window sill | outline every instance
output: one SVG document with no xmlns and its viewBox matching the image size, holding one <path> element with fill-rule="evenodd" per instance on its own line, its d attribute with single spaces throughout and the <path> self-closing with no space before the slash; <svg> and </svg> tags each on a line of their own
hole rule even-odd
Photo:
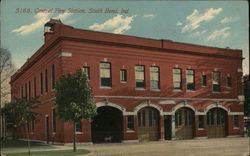
<svg viewBox="0 0 250 156">
<path fill-rule="evenodd" d="M 240 127 L 235 127 L 232 129 L 238 130 L 239 128 Z"/>
<path fill-rule="evenodd" d="M 186 90 L 186 92 L 195 92 L 195 90 Z"/>
<path fill-rule="evenodd" d="M 211 92 L 214 94 L 218 94 L 222 92 L 213 92 L 215 91 Z"/>
<path fill-rule="evenodd" d="M 134 133 L 136 131 L 132 130 L 128 130 L 125 132 L 130 133 Z"/>
<path fill-rule="evenodd" d="M 112 89 L 112 87 L 109 87 L 101 86 L 100 89 Z"/>
<path fill-rule="evenodd" d="M 52 135 L 55 135 L 56 133 L 57 132 L 52 132 Z"/>
<path fill-rule="evenodd" d="M 206 86 L 200 86 L 203 88 L 208 87 Z"/>
<path fill-rule="evenodd" d="M 159 89 L 150 89 L 150 91 L 158 92 L 162 91 Z"/>
<path fill-rule="evenodd" d="M 180 89 L 173 89 L 173 92 L 182 92 L 182 90 Z"/>
<path fill-rule="evenodd" d="M 147 89 L 143 88 L 135 88 L 135 90 L 141 91 L 145 91 Z"/>
<path fill-rule="evenodd" d="M 198 128 L 198 130 L 205 130 L 205 128 Z"/>
<path fill-rule="evenodd" d="M 230 87 L 226 86 L 227 89 L 232 89 L 232 87 Z"/>
<path fill-rule="evenodd" d="M 83 132 L 75 132 L 75 134 L 79 134 L 77 135 L 82 134 L 83 134 Z"/>
<path fill-rule="evenodd" d="M 120 83 L 127 83 L 127 81 L 120 81 Z"/>
</svg>

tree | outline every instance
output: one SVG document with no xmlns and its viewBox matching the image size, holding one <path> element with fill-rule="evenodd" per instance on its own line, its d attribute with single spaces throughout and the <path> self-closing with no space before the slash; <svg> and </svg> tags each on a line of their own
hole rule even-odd
<svg viewBox="0 0 250 156">
<path fill-rule="evenodd" d="M 32 109 L 36 107 L 40 102 L 35 99 L 28 101 L 25 99 L 15 99 L 15 100 L 5 105 L 6 106 L 2 109 L 2 113 L 6 114 L 6 116 L 8 119 L 8 123 L 7 124 L 12 127 L 13 131 L 17 129 L 16 128 L 21 126 L 25 126 L 26 136 L 27 134 L 28 152 L 29 156 L 30 154 L 30 142 L 29 138 L 30 134 L 30 130 L 29 123 L 35 120 L 39 114 L 39 113 L 32 111 Z"/>
<path fill-rule="evenodd" d="M 1 153 L 2 145 L 2 141 L 4 137 L 3 131 L 5 131 L 5 128 L 3 124 L 4 118 L 2 113 L 1 115 L 1 110 L 5 103 L 9 102 L 10 100 L 10 87 L 9 83 L 10 79 L 10 76 L 14 73 L 15 69 L 13 65 L 10 52 L 6 49 L 0 48 L 0 155 Z"/>
<path fill-rule="evenodd" d="M 75 153 L 76 149 L 76 145 L 75 126 L 76 122 L 80 121 L 83 119 L 89 119 L 95 115 L 96 115 L 96 106 L 93 100 L 93 97 L 92 90 L 88 84 L 88 82 L 86 74 L 81 70 L 77 70 L 75 74 L 69 74 L 65 76 L 60 77 L 59 81 L 56 84 L 55 91 L 56 89 L 56 105 L 57 113 L 60 119 L 64 122 L 73 122 L 73 150 Z"/>
</svg>

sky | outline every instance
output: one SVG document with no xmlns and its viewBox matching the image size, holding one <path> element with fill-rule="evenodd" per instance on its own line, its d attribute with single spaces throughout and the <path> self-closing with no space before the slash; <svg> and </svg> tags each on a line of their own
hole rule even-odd
<svg viewBox="0 0 250 156">
<path fill-rule="evenodd" d="M 248 9 L 248 2 L 246 1 L 161 1 L 106 1 L 60 0 L 2 0 L 1 7 L 1 46 L 8 49 L 12 53 L 13 61 L 18 69 L 26 62 L 26 60 L 30 57 L 44 44 L 44 39 L 43 35 L 44 31 L 43 25 L 51 18 L 59 19 L 65 24 L 70 25 L 76 28 L 120 34 L 157 39 L 163 39 L 187 43 L 224 48 L 228 47 L 232 49 L 242 49 L 244 58 L 243 65 L 243 74 L 249 74 L 249 32 Z"/>
</svg>

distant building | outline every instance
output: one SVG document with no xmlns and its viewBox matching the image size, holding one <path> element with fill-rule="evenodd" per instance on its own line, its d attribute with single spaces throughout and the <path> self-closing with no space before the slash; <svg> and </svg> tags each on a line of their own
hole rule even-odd
<svg viewBox="0 0 250 156">
<path fill-rule="evenodd" d="M 242 51 L 225 48 L 209 47 L 175 42 L 167 40 L 158 40 L 77 29 L 66 25 L 57 20 L 52 20 L 45 24 L 44 45 L 11 77 L 11 84 L 12 98 L 25 98 L 29 100 L 33 97 L 39 96 L 39 100 L 43 103 L 33 110 L 43 114 L 29 124 L 32 132 L 31 139 L 52 142 L 68 143 L 72 141 L 72 123 L 63 123 L 56 117 L 55 102 L 55 84 L 59 77 L 66 74 L 73 73 L 78 69 L 82 69 L 87 73 L 90 85 L 93 89 L 93 93 L 98 110 L 98 115 L 93 118 L 91 122 L 85 120 L 79 121 L 76 125 L 77 141 L 85 143 L 91 142 L 95 143 L 102 142 L 134 142 L 141 141 L 222 137 L 243 135 L 243 112 L 242 73 Z M 21 126 L 16 132 L 18 138 L 27 138 Z"/>
</svg>

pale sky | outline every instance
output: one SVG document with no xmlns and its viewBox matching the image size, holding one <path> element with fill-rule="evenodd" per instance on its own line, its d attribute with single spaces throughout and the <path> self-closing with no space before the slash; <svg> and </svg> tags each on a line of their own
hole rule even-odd
<svg viewBox="0 0 250 156">
<path fill-rule="evenodd" d="M 43 44 L 43 25 L 51 18 L 60 18 L 63 23 L 70 25 L 76 28 L 128 35 L 157 39 L 165 39 L 175 41 L 223 48 L 228 47 L 232 49 L 242 49 L 244 58 L 243 67 L 244 74 L 249 74 L 249 40 L 248 1 L 155 1 L 104 1 L 56 0 L 3 0 L 1 7 L 1 43 L 2 47 L 9 49 L 12 54 L 14 62 L 18 68 L 22 66 L 26 60 L 34 54 Z M 106 9 L 110 11 L 105 13 Z"/>
</svg>

